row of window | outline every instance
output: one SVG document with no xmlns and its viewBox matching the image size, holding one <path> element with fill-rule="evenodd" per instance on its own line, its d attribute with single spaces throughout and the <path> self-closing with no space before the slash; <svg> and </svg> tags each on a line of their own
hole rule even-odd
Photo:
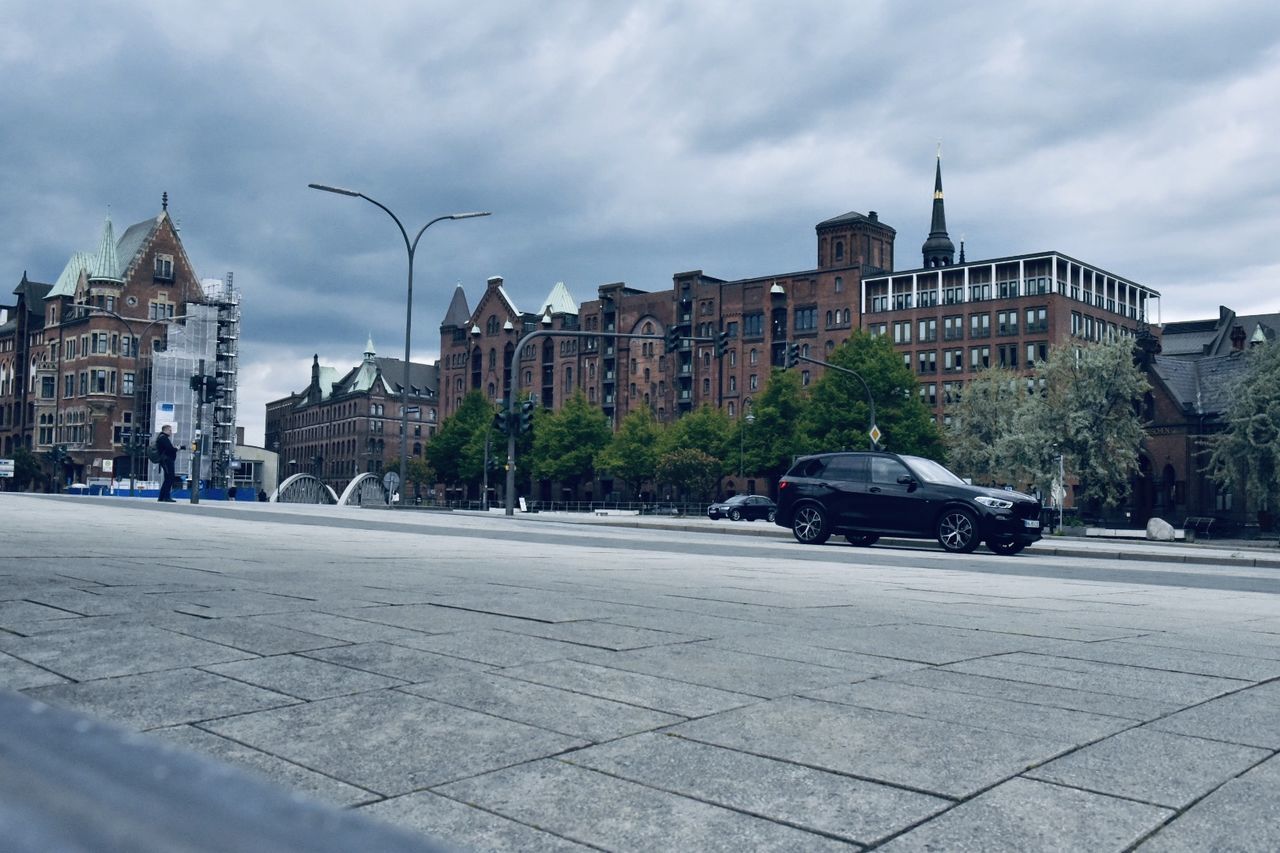
<svg viewBox="0 0 1280 853">
<path fill-rule="evenodd" d="M 1015 369 L 1021 366 L 1029 367 L 1046 360 L 1048 356 L 1048 342 L 1029 342 L 1024 345 L 1014 344 L 995 346 L 996 359 L 994 363 L 1003 368 Z M 941 368 L 943 373 L 962 373 L 966 369 L 965 348 L 947 348 L 942 351 Z M 969 347 L 968 369 L 973 372 L 992 366 L 993 348 L 989 345 Z M 914 369 L 920 374 L 937 374 L 939 367 L 938 350 L 928 350 L 915 352 Z M 903 362 L 909 368 L 913 368 L 912 353 L 903 353 Z"/>
<path fill-rule="evenodd" d="M 1100 291 L 1082 294 L 1080 285 L 1058 281 L 1055 289 L 1049 276 L 1034 276 L 1022 280 L 1012 279 L 995 282 L 969 283 L 967 290 L 965 284 L 947 284 L 939 289 L 931 287 L 914 293 L 907 292 L 890 294 L 886 292 L 869 294 L 870 312 L 881 312 L 937 305 L 941 294 L 941 303 L 947 305 L 1057 293 L 1067 295 L 1075 301 L 1083 301 L 1115 313 L 1117 304 L 1115 298 Z M 1126 313 L 1136 317 L 1136 309 L 1128 308 Z"/>
<path fill-rule="evenodd" d="M 949 381 L 941 383 L 942 401 L 944 405 L 950 405 L 958 402 L 962 399 L 963 382 L 957 381 Z M 939 383 L 921 383 L 918 388 L 918 393 L 921 401 L 930 408 L 935 408 L 939 400 Z M 1042 393 L 1046 390 L 1046 379 L 1037 377 L 1027 377 L 1023 380 L 1028 396 L 1038 391 Z"/>
<path fill-rule="evenodd" d="M 1016 310 L 997 312 L 995 328 L 997 336 L 1011 336 L 1048 331 L 1048 307 L 1038 306 L 1025 309 L 1022 313 Z M 894 344 L 909 344 L 913 342 L 930 343 L 938 340 L 939 324 L 938 318 L 914 320 L 894 321 L 892 329 Z M 970 314 L 968 318 L 968 339 L 979 339 L 992 337 L 992 314 Z M 965 340 L 965 315 L 951 315 L 942 318 L 942 339 L 946 341 Z M 889 327 L 887 323 L 869 323 L 867 329 L 874 336 L 887 334 Z M 1026 325 L 1019 329 L 1020 314 Z"/>
</svg>

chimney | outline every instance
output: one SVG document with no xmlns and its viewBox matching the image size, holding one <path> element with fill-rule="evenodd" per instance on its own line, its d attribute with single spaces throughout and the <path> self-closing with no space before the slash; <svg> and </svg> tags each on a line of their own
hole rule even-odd
<svg viewBox="0 0 1280 853">
<path fill-rule="evenodd" d="M 1235 325 L 1232 329 L 1230 336 L 1233 351 L 1243 351 L 1246 339 L 1246 334 L 1243 325 Z"/>
<path fill-rule="evenodd" d="M 872 222 L 878 222 L 878 215 L 877 211 L 871 210 L 868 215 L 868 219 Z"/>
</svg>

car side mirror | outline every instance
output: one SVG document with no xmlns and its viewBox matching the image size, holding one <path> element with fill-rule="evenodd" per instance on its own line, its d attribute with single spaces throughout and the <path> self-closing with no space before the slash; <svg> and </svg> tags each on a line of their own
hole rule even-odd
<svg viewBox="0 0 1280 853">
<path fill-rule="evenodd" d="M 904 485 L 913 485 L 917 482 L 910 474 L 905 474 L 898 477 L 896 483 Z"/>
</svg>

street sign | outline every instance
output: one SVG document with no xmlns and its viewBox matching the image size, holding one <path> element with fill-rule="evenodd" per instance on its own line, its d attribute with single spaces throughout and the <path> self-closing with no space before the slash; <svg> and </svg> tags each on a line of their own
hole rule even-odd
<svg viewBox="0 0 1280 853">
<path fill-rule="evenodd" d="M 405 409 L 406 413 L 412 415 L 420 413 L 420 407 L 416 406 L 410 406 Z"/>
<path fill-rule="evenodd" d="M 878 444 L 883 434 L 880 430 L 877 425 L 873 425 L 869 433 L 869 435 L 873 443 Z"/>
<path fill-rule="evenodd" d="M 11 478 L 15 476 L 14 467 L 15 464 L 13 459 L 0 459 L 0 478 Z"/>
<path fill-rule="evenodd" d="M 397 491 L 400 481 L 399 474 L 393 471 L 386 473 L 383 478 L 383 483 L 388 492 L 393 494 Z"/>
</svg>

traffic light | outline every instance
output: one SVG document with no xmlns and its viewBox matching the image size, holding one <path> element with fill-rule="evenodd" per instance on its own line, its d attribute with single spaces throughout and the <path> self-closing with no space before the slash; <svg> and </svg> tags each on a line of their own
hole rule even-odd
<svg viewBox="0 0 1280 853">
<path fill-rule="evenodd" d="M 784 367 L 789 368 L 795 367 L 799 364 L 800 358 L 800 349 L 799 344 L 793 343 L 788 347 L 786 360 Z"/>
<path fill-rule="evenodd" d="M 222 398 L 225 396 L 225 380 L 215 376 L 205 376 L 203 379 L 203 392 L 204 402 L 209 403 Z"/>
<path fill-rule="evenodd" d="M 196 374 L 191 376 L 189 384 L 192 390 L 201 393 L 203 392 L 204 384 L 206 377 Z"/>
<path fill-rule="evenodd" d="M 493 422 L 493 429 L 501 434 L 507 434 L 508 430 L 508 413 L 504 407 L 495 412 Z"/>
<path fill-rule="evenodd" d="M 520 433 L 525 433 L 532 430 L 534 409 L 535 405 L 532 400 L 526 400 L 521 405 L 518 428 Z"/>
<path fill-rule="evenodd" d="M 680 347 L 680 341 L 681 337 L 678 328 L 674 326 L 666 330 L 665 353 L 671 353 L 677 351 Z"/>
<path fill-rule="evenodd" d="M 718 333 L 715 343 L 715 356 L 719 358 L 724 356 L 727 350 L 729 339 L 729 333 L 725 330 Z"/>
</svg>

